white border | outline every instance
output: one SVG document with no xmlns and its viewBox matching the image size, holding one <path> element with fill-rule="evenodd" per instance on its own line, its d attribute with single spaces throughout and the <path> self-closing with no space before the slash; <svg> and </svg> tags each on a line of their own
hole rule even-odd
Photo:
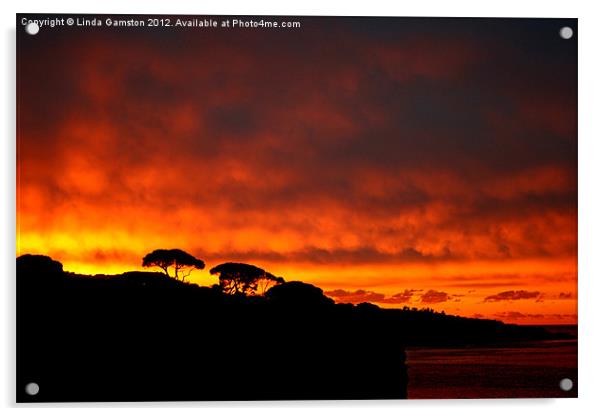
<svg viewBox="0 0 602 416">
<path fill-rule="evenodd" d="M 372 0 L 363 2 L 307 0 L 291 3 L 280 1 L 220 1 L 210 2 L 169 0 L 164 2 L 110 0 L 94 1 L 55 0 L 51 1 L 21 1 L 16 4 L 2 3 L 2 78 L 4 95 L 0 115 L 5 135 L 0 153 L 2 196 L 0 204 L 2 215 L 1 263 L 3 267 L 0 309 L 2 313 L 0 339 L 1 372 L 0 379 L 0 404 L 11 412 L 15 411 L 14 398 L 14 302 L 15 202 L 15 12 L 135 13 L 174 14 L 293 15 L 451 16 L 496 17 L 579 17 L 579 313 L 580 336 L 579 399 L 537 400 L 456 400 L 389 402 L 311 402 L 171 403 L 68 405 L 19 406 L 26 415 L 40 409 L 49 414 L 81 414 L 83 405 L 85 414 L 105 414 L 108 410 L 121 413 L 140 406 L 146 414 L 167 413 L 167 408 L 176 407 L 173 411 L 189 413 L 228 413 L 239 412 L 252 415 L 281 414 L 305 414 L 309 411 L 324 415 L 343 410 L 347 414 L 363 414 L 370 412 L 400 414 L 418 411 L 422 414 L 469 415 L 506 415 L 510 412 L 543 412 L 547 415 L 587 414 L 594 413 L 602 408 L 597 401 L 601 384 L 602 327 L 597 324 L 602 316 L 599 299 L 602 276 L 602 200 L 600 196 L 602 173 L 600 158 L 602 134 L 601 86 L 602 62 L 601 46 L 602 16 L 597 2 L 501 0 L 495 2 L 468 0 L 426 0 L 410 2 Z"/>
</svg>

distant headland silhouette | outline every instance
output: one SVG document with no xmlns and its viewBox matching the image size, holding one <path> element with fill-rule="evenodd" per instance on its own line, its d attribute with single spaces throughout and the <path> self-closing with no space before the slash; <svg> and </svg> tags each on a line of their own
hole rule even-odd
<svg viewBox="0 0 602 416">
<path fill-rule="evenodd" d="M 408 379 L 404 348 L 408 346 L 459 346 L 492 344 L 523 340 L 539 340 L 563 337 L 540 328 L 505 324 L 500 321 L 466 318 L 413 308 L 384 309 L 369 303 L 337 304 L 318 287 L 299 281 L 287 281 L 253 265 L 242 263 L 223 263 L 212 268 L 209 273 L 218 276 L 219 284 L 205 288 L 185 281 L 192 270 L 205 268 L 205 262 L 179 249 L 158 249 L 144 256 L 142 266 L 159 268 L 162 272 L 127 272 L 122 274 L 87 276 L 64 271 L 61 263 L 47 256 L 26 254 L 17 258 L 17 402 L 72 401 L 158 401 L 350 399 L 406 399 Z M 30 382 L 39 383 L 40 390 L 37 396 L 27 396 L 23 387 Z"/>
</svg>

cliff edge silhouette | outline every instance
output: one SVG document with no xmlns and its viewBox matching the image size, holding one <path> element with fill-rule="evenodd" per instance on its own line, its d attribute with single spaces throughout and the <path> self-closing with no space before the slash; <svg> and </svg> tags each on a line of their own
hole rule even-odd
<svg viewBox="0 0 602 416">
<path fill-rule="evenodd" d="M 301 282 L 287 282 L 271 288 L 262 296 L 228 295 L 214 287 L 210 288 L 174 280 L 162 273 L 130 272 L 112 276 L 87 276 L 64 272 L 61 263 L 44 256 L 24 255 L 17 259 L 17 402 L 261 400 L 352 399 L 401 399 L 407 397 L 407 371 L 404 348 L 408 346 L 435 346 L 479 344 L 551 338 L 545 330 L 504 324 L 498 321 L 464 318 L 437 313 L 431 310 L 383 309 L 371 304 L 336 304 L 317 287 Z M 28 397 L 23 387 L 31 381 L 40 385 L 39 395 Z"/>
</svg>

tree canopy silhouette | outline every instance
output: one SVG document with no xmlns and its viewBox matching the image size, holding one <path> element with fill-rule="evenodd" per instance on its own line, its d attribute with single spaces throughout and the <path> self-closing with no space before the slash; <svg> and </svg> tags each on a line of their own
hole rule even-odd
<svg viewBox="0 0 602 416">
<path fill-rule="evenodd" d="M 238 294 L 253 295 L 258 292 L 262 295 L 266 293 L 271 287 L 284 283 L 284 279 L 273 275 L 265 270 L 253 265 L 242 263 L 233 263 L 229 262 L 218 265 L 210 270 L 210 274 L 215 275 L 219 275 L 219 286 L 224 293 L 231 294 Z"/>
<path fill-rule="evenodd" d="M 142 267 L 159 267 L 170 278 L 169 269 L 172 266 L 174 270 L 174 278 L 183 280 L 189 276 L 193 269 L 203 270 L 206 264 L 201 260 L 180 249 L 158 249 L 144 256 L 142 263 Z"/>
</svg>

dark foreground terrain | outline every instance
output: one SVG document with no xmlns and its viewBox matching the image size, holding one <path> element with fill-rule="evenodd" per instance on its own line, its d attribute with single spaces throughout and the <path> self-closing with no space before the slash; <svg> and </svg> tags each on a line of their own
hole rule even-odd
<svg viewBox="0 0 602 416">
<path fill-rule="evenodd" d="M 471 399 L 478 398 L 565 398 L 578 396 L 577 339 L 567 340 L 532 341 L 496 346 L 477 346 L 457 348 L 431 348 L 413 347 L 406 349 L 409 379 L 408 394 L 409 399 L 428 399 L 451 398 Z M 573 383 L 571 390 L 564 390 L 559 386 L 562 379 L 570 379 Z"/>
<path fill-rule="evenodd" d="M 383 309 L 371 304 L 336 304 L 317 287 L 300 282 L 289 282 L 273 287 L 263 296 L 225 295 L 218 289 L 179 282 L 159 273 L 130 272 L 115 276 L 82 276 L 64 272 L 61 264 L 47 257 L 26 255 L 17 258 L 17 402 L 67 401 L 150 401 L 344 399 L 390 399 L 407 397 L 408 376 L 404 349 L 408 346 L 450 346 L 481 345 L 528 340 L 545 340 L 553 337 L 542 328 L 506 325 L 498 321 L 471 319 L 412 309 L 395 310 Z M 40 385 L 39 395 L 26 395 L 24 386 L 31 381 Z"/>
</svg>

